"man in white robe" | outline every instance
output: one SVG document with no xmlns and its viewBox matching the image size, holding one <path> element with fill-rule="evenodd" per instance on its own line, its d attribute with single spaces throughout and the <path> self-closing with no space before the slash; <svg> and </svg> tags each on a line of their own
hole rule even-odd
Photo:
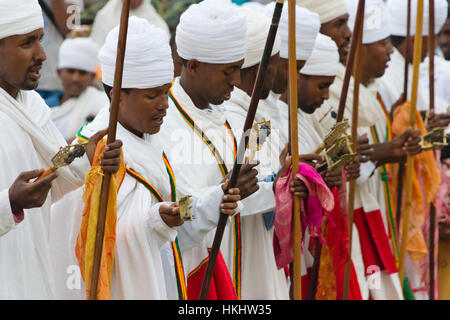
<svg viewBox="0 0 450 320">
<path fill-rule="evenodd" d="M 28 1 L 19 3 L 15 1 L 1 1 L 0 8 L 2 15 L 0 22 L 0 109 L 2 145 L 0 155 L 4 169 L 0 183 L 0 271 L 0 299 L 51 299 L 55 297 L 52 266 L 48 241 L 51 203 L 83 184 L 84 175 L 90 167 L 88 156 L 91 160 L 97 142 L 106 131 L 93 136 L 88 145 L 86 155 L 72 163 L 69 167 L 62 168 L 37 182 L 31 180 L 43 174 L 43 169 L 52 166 L 51 159 L 65 143 L 64 139 L 50 119 L 50 110 L 43 100 L 34 90 L 38 84 L 40 76 L 39 72 L 46 57 L 39 40 L 43 37 L 43 21 L 41 9 L 37 1 Z M 111 151 L 104 154 L 105 161 L 113 161 L 103 169 L 113 172 L 119 168 L 113 162 L 118 160 L 120 141 L 110 146 Z"/>
<path fill-rule="evenodd" d="M 92 27 L 92 31 L 90 36 L 93 41 L 97 44 L 99 48 L 102 47 L 106 37 L 110 30 L 120 23 L 120 16 L 123 0 L 109 0 L 105 6 L 97 13 Z M 150 0 L 132 0 L 130 3 L 130 16 L 136 16 L 145 19 L 150 23 L 160 28 L 169 35 L 169 28 L 167 24 L 163 19 L 156 11 L 152 5 Z"/>
<path fill-rule="evenodd" d="M 171 89 L 167 122 L 162 131 L 168 141 L 173 141 L 173 147 L 168 156 L 174 159 L 172 166 L 181 173 L 180 182 L 190 186 L 190 192 L 195 195 L 207 187 L 219 184 L 229 173 L 233 166 L 238 140 L 233 134 L 233 129 L 227 121 L 222 103 L 229 99 L 234 87 L 240 84 L 240 70 L 246 53 L 246 26 L 245 17 L 238 13 L 234 7 L 218 1 L 207 0 L 192 6 L 182 15 L 176 33 L 176 42 L 178 54 L 183 60 L 183 68 L 181 76 L 175 80 Z M 237 297 L 240 298 L 241 278 L 241 247 L 240 216 L 246 215 L 246 209 L 252 207 L 252 213 L 258 212 L 262 213 L 272 210 L 274 206 L 272 187 L 265 186 L 258 190 L 255 165 L 243 165 L 238 181 L 244 208 L 233 218 L 233 222 L 225 232 L 234 232 L 238 240 L 235 250 L 238 261 L 228 273 L 232 274 Z M 214 233 L 212 231 L 203 245 L 183 251 L 184 264 L 188 275 L 188 291 L 192 291 L 192 298 L 197 300 L 208 257 L 208 248 L 211 248 Z M 210 292 L 210 299 L 220 298 L 220 292 Z M 270 197 L 259 197 L 258 193 L 270 194 Z M 223 260 L 219 254 L 218 263 Z"/>
<path fill-rule="evenodd" d="M 63 85 L 63 92 L 59 98 L 60 105 L 51 109 L 53 121 L 67 141 L 73 141 L 79 129 L 87 122 L 92 120 L 102 108 L 109 106 L 108 98 L 104 93 L 91 85 L 92 81 L 95 77 L 95 70 L 97 66 L 97 61 L 98 49 L 95 43 L 89 38 L 75 38 L 73 39 L 66 39 L 61 46 L 59 51 L 58 74 Z"/>
<path fill-rule="evenodd" d="M 143 19 L 132 17 L 129 22 L 121 98 L 122 103 L 119 109 L 117 136 L 123 140 L 124 159 L 127 171 L 118 194 L 117 231 L 114 254 L 115 258 L 111 287 L 111 299 L 176 299 L 180 293 L 182 298 L 186 298 L 185 292 L 177 292 L 177 284 L 174 279 L 181 285 L 180 291 L 186 290 L 185 281 L 181 261 L 177 260 L 174 264 L 179 263 L 176 275 L 173 268 L 167 269 L 169 256 L 160 250 L 170 240 L 170 247 L 177 252 L 178 244 L 186 246 L 197 237 L 202 239 L 217 223 L 221 202 L 233 199 L 232 203 L 223 203 L 223 213 L 234 212 L 239 195 L 224 195 L 224 188 L 220 185 L 207 189 L 201 196 L 192 198 L 192 212 L 196 219 L 178 228 L 180 234 L 176 242 L 177 231 L 174 227 L 182 223 L 178 214 L 174 217 L 168 202 L 177 201 L 177 193 L 183 193 L 183 187 L 164 152 L 167 147 L 158 132 L 165 116 L 168 105 L 167 93 L 173 78 L 173 64 L 168 40 L 164 33 Z M 58 277 L 58 297 L 65 299 L 80 299 L 84 296 L 82 286 L 65 286 L 71 275 L 66 272 L 74 272 L 77 263 L 74 252 L 76 237 L 80 227 L 82 203 L 82 189 L 79 189 L 54 205 L 52 212 L 54 231 L 52 235 L 52 254 L 57 266 L 56 273 Z M 114 67 L 119 29 L 117 27 L 110 32 L 100 54 L 105 90 L 110 96 L 114 77 Z M 77 137 L 82 141 L 94 132 L 108 123 L 109 113 L 107 109 L 103 109 L 93 122 L 83 127 Z M 66 210 L 70 202 L 73 206 L 69 213 Z M 150 37 L 153 42 L 145 42 Z M 63 224 L 69 219 L 69 223 Z"/>
</svg>

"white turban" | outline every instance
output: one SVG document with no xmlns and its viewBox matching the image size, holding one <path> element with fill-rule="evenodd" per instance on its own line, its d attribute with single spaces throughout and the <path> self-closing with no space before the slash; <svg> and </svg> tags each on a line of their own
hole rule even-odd
<svg viewBox="0 0 450 320">
<path fill-rule="evenodd" d="M 344 0 L 296 0 L 297 5 L 304 7 L 310 10 L 319 14 L 321 24 L 326 23 L 340 16 L 348 13 L 348 11 Z"/>
<path fill-rule="evenodd" d="M 317 34 L 319 33 L 321 25 L 319 16 L 318 14 L 300 6 L 296 5 L 296 60 L 307 60 L 310 56 L 312 52 Z M 288 59 L 289 37 L 288 9 L 287 5 L 284 5 L 278 29 L 281 41 L 280 54 L 280 58 Z M 267 4 L 265 14 L 272 17 L 274 12 L 275 4 L 274 2 Z"/>
<path fill-rule="evenodd" d="M 391 22 L 391 34 L 395 36 L 406 36 L 407 22 L 407 0 L 388 0 L 387 3 L 388 12 Z M 446 20 L 448 11 L 448 4 L 446 0 L 435 0 L 434 7 L 435 5 L 435 34 L 439 33 Z M 423 29 L 423 35 L 428 37 L 429 33 L 428 21 L 429 21 L 429 0 L 424 0 Z M 411 0 L 411 27 L 410 29 L 411 35 L 415 35 L 417 12 L 417 0 Z"/>
<path fill-rule="evenodd" d="M 85 71 L 90 72 L 94 72 L 98 64 L 98 48 L 96 44 L 90 38 L 78 37 L 80 38 L 68 39 L 64 40 L 59 50 L 59 56 L 58 69 L 76 69 Z"/>
<path fill-rule="evenodd" d="M 145 89 L 158 87 L 172 82 L 174 75 L 174 69 L 170 46 L 168 37 L 163 30 L 150 24 L 147 20 L 132 16 L 129 20 L 123 73 L 122 84 L 122 88 L 130 88 Z M 103 83 L 112 87 L 114 83 L 114 79 L 117 51 L 117 46 L 119 34 L 119 25 L 109 32 L 106 38 L 105 43 L 101 49 L 99 55 L 102 71 Z"/>
<path fill-rule="evenodd" d="M 44 27 L 44 23 L 41 8 L 37 0 L 0 0 L 0 39 L 15 35 L 23 35 Z"/>
<path fill-rule="evenodd" d="M 362 40 L 363 44 L 369 44 L 388 38 L 391 34 L 390 21 L 385 4 L 382 0 L 366 0 L 365 5 L 364 27 L 363 32 L 363 38 Z M 348 10 L 349 10 L 350 17 L 348 21 L 349 28 L 353 31 L 356 17 L 356 13 L 359 1 L 357 0 L 346 0 Z"/>
<path fill-rule="evenodd" d="M 262 58 L 271 24 L 271 20 L 264 14 L 249 8 L 243 7 L 239 7 L 238 11 L 246 17 L 247 29 L 247 51 L 242 69 L 248 68 L 256 65 L 260 63 Z M 280 39 L 278 34 L 275 39 L 271 54 L 272 56 L 276 54 L 280 51 Z"/>
<path fill-rule="evenodd" d="M 197 4 L 193 4 L 181 15 L 179 23 L 176 30 L 176 39 L 177 51 L 180 57 L 187 60 L 196 59 L 201 62 L 216 64 L 222 64 L 236 62 L 244 59 L 246 51 L 246 24 L 245 17 L 237 12 L 234 6 L 223 1 L 205 0 Z"/>
<path fill-rule="evenodd" d="M 335 42 L 329 37 L 320 33 L 317 36 L 314 48 L 311 56 L 300 71 L 301 74 L 315 76 L 336 76 L 339 72 L 340 67 L 339 66 L 339 55 L 337 46 Z"/>
</svg>

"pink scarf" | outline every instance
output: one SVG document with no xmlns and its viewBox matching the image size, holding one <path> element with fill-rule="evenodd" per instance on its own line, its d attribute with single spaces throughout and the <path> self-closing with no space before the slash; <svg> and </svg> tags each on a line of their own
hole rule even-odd
<svg viewBox="0 0 450 320">
<path fill-rule="evenodd" d="M 322 215 L 324 208 L 327 213 L 334 208 L 334 200 L 333 195 L 320 175 L 312 166 L 304 163 L 300 163 L 298 172 L 296 176 L 305 183 L 309 194 L 306 202 L 301 199 L 302 229 L 302 236 L 305 232 L 307 226 L 312 236 L 319 236 L 320 240 L 323 241 L 321 234 Z M 274 225 L 274 252 L 278 269 L 281 268 L 292 262 L 293 258 L 292 212 L 293 210 L 293 195 L 290 190 L 290 184 L 292 180 L 292 166 L 288 173 L 279 178 L 275 187 L 276 203 Z"/>
</svg>

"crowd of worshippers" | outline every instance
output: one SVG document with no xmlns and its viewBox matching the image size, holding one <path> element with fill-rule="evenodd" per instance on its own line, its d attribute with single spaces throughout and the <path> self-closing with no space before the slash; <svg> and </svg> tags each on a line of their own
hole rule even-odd
<svg viewBox="0 0 450 320">
<path fill-rule="evenodd" d="M 360 84 L 356 157 L 334 171 L 330 161 L 337 162 L 342 154 L 325 152 L 324 142 L 336 125 L 359 0 L 295 0 L 295 32 L 299 166 L 297 176 L 292 176 L 290 108 L 288 4 L 284 5 L 259 97 L 255 118 L 257 139 L 251 140 L 234 189 L 228 187 L 276 5 L 267 0 L 245 2 L 225 0 L 187 1 L 175 19 L 162 17 L 149 0 L 131 0 L 117 122 L 117 141 L 106 143 L 116 70 L 123 1 L 41 0 L 5 0 L 0 2 L 0 154 L 5 173 L 0 177 L 0 299 L 85 299 L 91 295 L 95 234 L 103 173 L 112 175 L 96 299 L 199 299 L 220 214 L 228 216 L 207 299 L 218 300 L 285 300 L 294 298 L 292 210 L 295 196 L 301 198 L 301 277 L 303 298 L 330 300 L 343 299 L 346 260 L 351 261 L 349 300 L 450 299 L 450 152 L 447 145 L 435 152 L 424 148 L 422 136 L 438 128 L 444 137 L 450 135 L 450 19 L 448 0 L 435 0 L 434 30 L 430 30 L 428 0 L 423 11 L 422 50 L 417 89 L 413 89 L 413 52 L 418 0 L 411 0 L 409 39 L 407 35 L 408 0 L 366 0 L 360 57 Z M 408 155 L 416 157 L 412 187 L 411 218 L 407 242 L 406 281 L 399 273 L 400 240 L 402 167 Z M 436 35 L 433 110 L 431 111 L 428 40 L 431 34 Z M 55 157 L 60 147 L 82 143 L 85 152 L 74 156 L 60 167 Z M 352 121 L 355 78 L 351 77 L 343 112 L 345 119 Z M 353 228 L 348 227 L 348 183 L 356 180 Z M 70 24 L 75 5 L 77 15 L 94 6 L 94 15 L 87 24 Z M 417 128 L 409 127 L 412 94 L 417 99 Z M 437 214 L 434 232 L 429 229 L 430 203 Z M 180 216 L 182 199 L 187 200 L 191 219 Z M 430 259 L 430 231 L 435 233 L 434 256 Z M 429 278 L 430 260 L 435 262 L 436 274 Z M 405 63 L 409 72 L 408 86 L 404 86 Z M 183 1 L 167 2 L 174 7 Z"/>
</svg>

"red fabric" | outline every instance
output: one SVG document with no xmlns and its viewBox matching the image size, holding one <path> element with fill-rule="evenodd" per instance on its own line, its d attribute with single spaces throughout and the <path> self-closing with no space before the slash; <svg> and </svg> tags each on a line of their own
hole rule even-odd
<svg viewBox="0 0 450 320">
<path fill-rule="evenodd" d="M 13 215 L 14 222 L 17 224 L 23 221 L 24 219 L 24 213 L 23 209 L 12 213 Z"/>
<path fill-rule="evenodd" d="M 338 300 L 342 299 L 345 265 L 349 257 L 349 241 L 348 218 L 346 205 L 347 201 L 346 191 L 344 182 L 340 190 L 336 187 L 332 189 L 335 202 L 334 208 L 330 213 L 333 221 L 328 221 L 325 234 L 326 241 L 333 259 L 334 268 L 335 272 L 336 286 L 337 291 L 336 296 Z M 351 262 L 351 273 L 349 295 L 349 300 L 362 300 L 362 297 L 353 264 Z"/>
<path fill-rule="evenodd" d="M 357 208 L 354 213 L 354 221 L 358 230 L 360 240 L 363 259 L 366 270 L 366 275 L 370 275 L 367 272 L 369 266 L 378 266 L 381 271 L 386 270 L 391 274 L 396 273 L 397 269 L 395 263 L 395 259 L 391 249 L 387 234 L 385 230 L 380 210 L 376 210 L 368 213 L 364 212 L 363 208 Z"/>
<path fill-rule="evenodd" d="M 219 251 L 213 276 L 211 280 L 210 288 L 207 296 L 207 300 L 237 300 L 237 297 L 233 282 L 222 255 L 220 251 Z M 199 298 L 204 276 L 206 272 L 207 263 L 204 263 L 200 269 L 194 274 L 188 278 L 187 285 L 188 300 L 198 300 Z"/>
</svg>

